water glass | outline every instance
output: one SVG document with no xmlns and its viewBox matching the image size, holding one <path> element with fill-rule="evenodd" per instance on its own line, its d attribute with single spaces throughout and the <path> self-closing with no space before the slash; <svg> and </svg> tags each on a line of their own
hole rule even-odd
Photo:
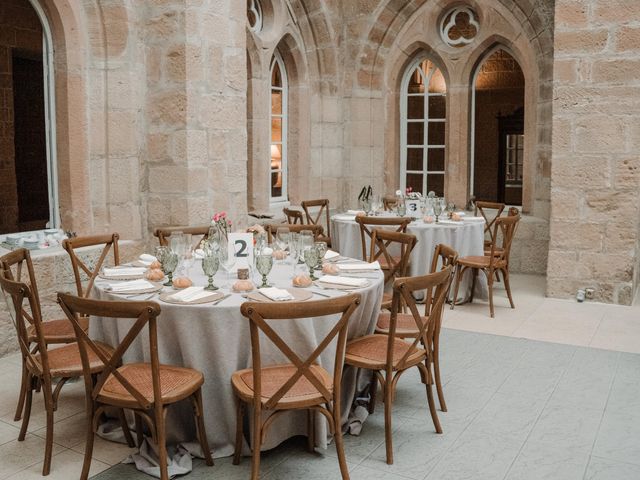
<svg viewBox="0 0 640 480">
<path fill-rule="evenodd" d="M 273 257 L 270 253 L 268 254 L 259 254 L 256 259 L 256 266 L 257 270 L 262 276 L 262 284 L 257 288 L 264 288 L 270 286 L 267 280 L 267 276 L 270 272 L 273 266 Z"/>
<path fill-rule="evenodd" d="M 406 214 L 406 205 L 404 199 L 399 199 L 396 205 L 396 211 L 398 216 L 403 218 Z"/>
<path fill-rule="evenodd" d="M 318 257 L 318 259 L 316 267 L 317 268 L 321 269 L 324 257 L 328 249 L 327 243 L 324 241 L 317 241 L 319 242 L 315 242 L 314 246 L 316 249 Z"/>
<path fill-rule="evenodd" d="M 290 230 L 286 227 L 278 227 L 277 230 L 275 243 L 278 250 L 282 251 L 286 251 L 288 247 L 289 242 Z"/>
<path fill-rule="evenodd" d="M 217 273 L 219 266 L 219 260 L 218 255 L 214 254 L 206 255 L 202 260 L 202 268 L 204 273 L 208 278 L 208 285 L 203 289 L 213 291 L 219 289 L 213 282 L 213 276 Z"/>
<path fill-rule="evenodd" d="M 440 200 L 440 199 L 436 198 L 434 201 L 433 206 L 434 213 L 436 218 L 435 221 L 437 224 L 439 221 L 439 216 L 442 214 L 443 210 L 443 204 Z"/>
<path fill-rule="evenodd" d="M 309 270 L 309 275 L 312 280 L 317 280 L 314 274 L 314 270 L 317 264 L 318 260 L 318 253 L 317 249 L 313 246 L 304 249 L 303 254 L 305 263 Z"/>
<path fill-rule="evenodd" d="M 162 268 L 163 272 L 167 275 L 168 279 L 164 284 L 166 286 L 171 286 L 173 278 L 173 273 L 177 267 L 179 260 L 178 256 L 174 251 L 169 251 L 165 256 L 162 264 Z"/>
<path fill-rule="evenodd" d="M 220 244 L 219 257 L 220 263 L 222 267 L 226 273 L 226 279 L 227 283 L 231 283 L 230 282 L 229 276 L 234 267 L 236 262 L 236 258 L 233 252 L 229 251 L 228 244 L 227 246 L 224 242 Z"/>
</svg>

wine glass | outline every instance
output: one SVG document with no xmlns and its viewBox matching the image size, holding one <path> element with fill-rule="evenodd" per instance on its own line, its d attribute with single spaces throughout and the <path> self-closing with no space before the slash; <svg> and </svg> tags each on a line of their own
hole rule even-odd
<svg viewBox="0 0 640 480">
<path fill-rule="evenodd" d="M 190 270 L 193 266 L 195 262 L 194 251 L 195 253 L 195 248 L 190 242 L 187 244 L 186 251 L 184 257 L 185 273 L 188 278 L 190 274 Z"/>
<path fill-rule="evenodd" d="M 213 282 L 213 276 L 217 273 L 219 266 L 219 259 L 217 254 L 210 252 L 202 260 L 202 267 L 203 271 L 208 278 L 208 285 L 203 289 L 213 291 L 219 289 Z"/>
<path fill-rule="evenodd" d="M 164 264 L 164 259 L 165 257 L 170 251 L 169 247 L 165 246 L 157 246 L 154 251 L 154 255 L 159 263 Z"/>
<path fill-rule="evenodd" d="M 287 249 L 289 241 L 290 232 L 287 227 L 278 227 L 276 235 L 276 242 L 277 249 L 284 252 Z"/>
<path fill-rule="evenodd" d="M 314 236 L 312 231 L 306 230 L 304 230 L 300 232 L 300 250 L 299 250 L 301 254 L 305 249 L 313 246 L 315 241 Z"/>
<path fill-rule="evenodd" d="M 306 247 L 303 252 L 304 260 L 306 265 L 309 269 L 309 275 L 312 281 L 317 279 L 314 274 L 314 269 L 317 264 L 318 260 L 318 253 L 317 249 L 313 246 L 309 247 Z"/>
<path fill-rule="evenodd" d="M 177 254 L 170 250 L 164 257 L 164 261 L 162 263 L 162 268 L 163 272 L 167 275 L 168 279 L 164 284 L 166 286 L 172 286 L 173 274 L 178 264 L 179 259 Z"/>
<path fill-rule="evenodd" d="M 327 243 L 324 241 L 317 241 L 319 242 L 315 242 L 314 247 L 316 248 L 318 257 L 317 266 L 317 268 L 321 269 L 324 257 L 328 249 Z"/>
<path fill-rule="evenodd" d="M 289 254 L 291 261 L 293 269 L 293 274 L 295 277 L 295 270 L 299 260 L 300 252 L 300 237 L 298 233 L 292 232 L 289 235 L 289 243 L 288 241 Z"/>
<path fill-rule="evenodd" d="M 446 209 L 448 216 L 448 218 L 452 218 L 452 216 L 455 210 L 455 205 L 453 202 L 449 202 L 447 205 Z"/>
<path fill-rule="evenodd" d="M 435 216 L 435 223 L 439 223 L 439 216 L 442 214 L 443 210 L 443 204 L 437 197 L 433 203 L 433 208 Z"/>
<path fill-rule="evenodd" d="M 404 199 L 398 199 L 398 201 L 396 205 L 396 211 L 398 216 L 403 218 L 406 214 L 406 205 Z"/>
<path fill-rule="evenodd" d="M 270 286 L 267 280 L 267 276 L 270 272 L 273 266 L 273 257 L 271 253 L 266 254 L 260 253 L 256 259 L 256 267 L 258 271 L 262 276 L 262 284 L 257 288 L 264 288 Z"/>
</svg>

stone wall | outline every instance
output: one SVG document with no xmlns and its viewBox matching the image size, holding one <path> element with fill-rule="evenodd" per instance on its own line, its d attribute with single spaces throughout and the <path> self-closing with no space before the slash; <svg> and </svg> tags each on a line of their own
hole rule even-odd
<svg viewBox="0 0 640 480">
<path fill-rule="evenodd" d="M 15 166 L 13 92 L 12 53 L 16 51 L 37 55 L 41 55 L 42 49 L 42 27 L 35 12 L 27 0 L 5 0 L 0 3 L 0 233 L 15 232 L 20 230 L 18 208 L 18 195 Z"/>
<path fill-rule="evenodd" d="M 553 116 L 552 205 L 547 293 L 551 296 L 573 296 L 578 288 L 595 287 L 597 300 L 630 305 L 637 285 L 639 249 L 638 244 L 640 165 L 638 154 L 640 139 L 640 30 L 636 23 L 640 15 L 640 2 L 625 0 L 557 0 L 556 4 L 555 69 Z"/>
</svg>

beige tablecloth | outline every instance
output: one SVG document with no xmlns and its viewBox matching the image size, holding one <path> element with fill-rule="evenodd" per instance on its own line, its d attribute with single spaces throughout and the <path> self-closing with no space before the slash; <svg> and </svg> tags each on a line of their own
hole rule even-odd
<svg viewBox="0 0 640 480">
<path fill-rule="evenodd" d="M 238 294 L 234 294 L 217 305 L 172 305 L 156 299 L 163 309 L 157 323 L 160 362 L 194 368 L 204 373 L 205 383 L 202 388 L 207 436 L 215 457 L 232 455 L 235 435 L 235 405 L 229 378 L 235 370 L 251 367 L 251 351 L 248 320 L 241 315 L 239 307 L 245 300 Z M 300 321 L 281 321 L 272 323 L 272 327 L 290 344 L 299 355 L 311 353 L 333 326 L 333 322 L 305 319 Z M 348 330 L 348 339 L 373 332 L 379 311 L 383 288 L 382 272 L 368 273 L 370 286 L 357 291 L 362 295 L 362 303 L 350 319 Z M 269 430 L 263 449 L 271 449 L 289 437 L 306 434 L 306 412 L 292 412 L 277 419 Z M 168 419 L 169 442 L 187 441 L 196 438 L 190 403 L 183 402 L 170 409 Z M 127 320 L 91 318 L 90 333 L 92 338 L 114 345 L 126 335 L 131 324 Z M 342 419 L 345 423 L 356 394 L 357 370 L 346 368 L 343 376 Z M 125 361 L 149 361 L 148 337 L 141 334 L 124 357 Z M 291 285 L 292 267 L 286 264 L 277 264 L 268 279 L 279 287 L 287 287 Z M 272 343 L 263 340 L 261 344 L 263 365 L 287 361 Z M 316 445 L 325 448 L 328 438 L 327 422 L 319 415 L 316 419 Z M 123 299 L 104 290 L 105 281 L 97 281 L 94 290 L 94 297 L 101 299 Z M 330 347 L 320 359 L 321 365 L 333 372 L 335 349 Z M 206 285 L 199 261 L 195 262 L 190 275 L 196 285 Z M 343 295 L 342 291 L 313 289 L 332 296 Z M 218 285 L 225 284 L 224 273 L 219 272 L 215 279 Z M 312 300 L 322 300 L 321 296 L 314 296 Z M 249 446 L 245 444 L 245 454 L 249 453 Z M 229 293 L 228 289 L 222 288 L 221 293 Z"/>
<path fill-rule="evenodd" d="M 457 251 L 460 256 L 469 256 L 484 255 L 484 222 L 470 221 L 444 223 L 440 224 L 426 224 L 420 220 L 408 224 L 407 232 L 416 236 L 417 242 L 411 255 L 410 270 L 410 276 L 419 276 L 429 273 L 434 251 L 436 245 L 441 243 L 449 245 Z M 353 215 L 338 214 L 332 217 L 332 227 L 331 231 L 333 248 L 342 255 L 355 258 L 362 258 L 362 246 L 360 229 Z M 471 274 L 466 272 L 459 289 L 458 301 L 463 301 L 469 296 L 471 285 Z M 480 272 L 476 285 L 475 298 L 488 298 L 487 282 L 485 276 Z M 367 254 L 369 251 L 369 243 L 367 238 Z"/>
</svg>

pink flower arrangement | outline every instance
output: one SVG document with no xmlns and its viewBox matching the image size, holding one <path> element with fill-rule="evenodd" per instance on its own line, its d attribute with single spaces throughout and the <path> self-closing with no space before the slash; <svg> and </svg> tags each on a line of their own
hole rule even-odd
<svg viewBox="0 0 640 480">
<path fill-rule="evenodd" d="M 212 218 L 212 223 L 216 224 L 224 233 L 225 235 L 229 235 L 228 234 L 232 225 L 232 221 L 227 218 L 227 214 L 223 211 L 224 212 L 215 213 Z"/>
</svg>

